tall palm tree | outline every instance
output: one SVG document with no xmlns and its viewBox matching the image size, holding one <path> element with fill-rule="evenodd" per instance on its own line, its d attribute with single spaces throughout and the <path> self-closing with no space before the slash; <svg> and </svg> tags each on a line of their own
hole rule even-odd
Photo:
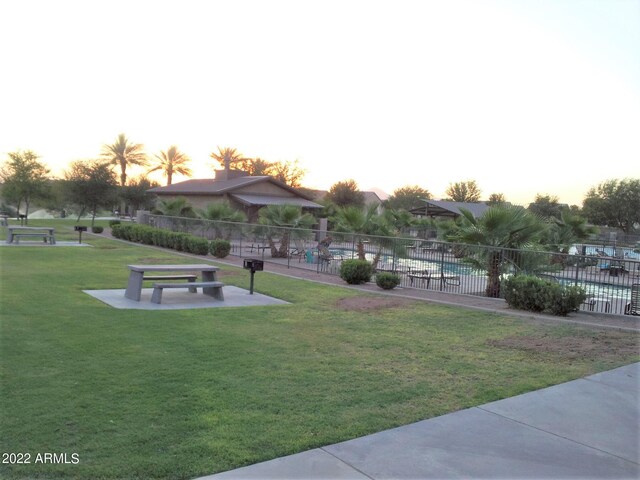
<svg viewBox="0 0 640 480">
<path fill-rule="evenodd" d="M 180 151 L 174 144 L 165 151 L 161 151 L 160 154 L 154 154 L 154 156 L 158 161 L 156 165 L 149 169 L 147 173 L 149 173 L 160 170 L 167 179 L 167 185 L 172 185 L 172 178 L 174 173 L 182 175 L 191 175 L 192 171 L 186 164 L 190 162 L 190 158 L 185 153 Z"/>
<path fill-rule="evenodd" d="M 547 227 L 539 217 L 520 207 L 508 205 L 499 205 L 487 209 L 480 218 L 476 218 L 466 209 L 460 209 L 462 215 L 458 219 L 456 227 L 449 231 L 447 236 L 448 240 L 465 244 L 483 246 L 483 248 L 469 250 L 466 260 L 473 263 L 487 271 L 487 277 L 486 296 L 496 298 L 500 296 L 500 277 L 508 266 L 517 266 L 518 258 L 514 257 L 509 249 L 520 249 L 535 248 Z"/>
<path fill-rule="evenodd" d="M 147 158 L 142 144 L 135 144 L 130 142 L 124 134 L 119 134 L 114 144 L 103 144 L 101 156 L 107 160 L 111 165 L 120 166 L 121 171 L 120 178 L 120 183 L 124 188 L 127 179 L 126 170 L 128 166 L 135 165 L 145 166 L 147 163 Z"/>
<path fill-rule="evenodd" d="M 218 152 L 213 152 L 209 155 L 219 163 L 221 167 L 225 169 L 227 176 L 232 166 L 238 163 L 241 163 L 247 160 L 243 155 L 234 148 L 228 147 L 222 148 L 218 146 Z"/>
</svg>

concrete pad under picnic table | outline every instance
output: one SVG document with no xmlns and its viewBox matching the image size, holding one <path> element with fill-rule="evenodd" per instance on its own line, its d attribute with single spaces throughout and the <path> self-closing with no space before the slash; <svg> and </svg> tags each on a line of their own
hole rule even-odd
<svg viewBox="0 0 640 480">
<path fill-rule="evenodd" d="M 8 243 L 5 239 L 0 242 L 0 247 L 24 247 L 28 246 L 33 247 L 49 247 L 53 248 L 58 247 L 89 247 L 92 245 L 84 243 L 80 243 L 77 241 L 56 241 L 55 245 L 48 242 L 29 240 L 22 240 L 18 243 Z"/>
<path fill-rule="evenodd" d="M 225 300 L 221 301 L 210 296 L 202 294 L 199 288 L 197 293 L 189 293 L 186 288 L 177 290 L 166 290 L 163 294 L 161 304 L 151 303 L 153 288 L 142 288 L 140 301 L 131 300 L 125 297 L 125 289 L 101 290 L 82 290 L 87 294 L 117 309 L 164 310 L 210 308 L 278 305 L 289 304 L 286 301 L 258 293 L 250 294 L 249 291 L 238 287 L 225 285 L 223 289 Z"/>
</svg>

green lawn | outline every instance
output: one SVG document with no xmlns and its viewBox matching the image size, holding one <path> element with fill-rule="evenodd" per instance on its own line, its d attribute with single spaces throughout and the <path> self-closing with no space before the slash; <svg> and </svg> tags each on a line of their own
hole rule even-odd
<svg viewBox="0 0 640 480">
<path fill-rule="evenodd" d="M 255 290 L 286 300 L 292 304 L 266 307 L 161 311 L 116 310 L 92 298 L 83 289 L 125 288 L 129 263 L 191 261 L 183 256 L 87 235 L 91 248 L 0 248 L 1 325 L 0 330 L 0 439 L 2 452 L 30 453 L 30 465 L 0 464 L 1 478 L 142 478 L 191 478 L 298 452 L 548 386 L 639 360 L 637 334 L 596 331 L 567 326 L 544 326 L 519 319 L 415 302 L 363 311 L 348 308 L 342 299 L 362 295 L 354 291 L 261 272 Z M 79 456 L 78 464 L 35 464 L 36 454 L 46 452 Z M 223 266 L 225 283 L 248 288 L 249 276 L 245 271 Z M 77 239 L 68 222 L 59 222 L 57 239 Z"/>
</svg>

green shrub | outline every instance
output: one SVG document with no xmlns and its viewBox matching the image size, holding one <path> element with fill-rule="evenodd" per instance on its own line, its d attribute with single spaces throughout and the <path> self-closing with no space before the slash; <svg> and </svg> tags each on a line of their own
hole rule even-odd
<svg viewBox="0 0 640 480">
<path fill-rule="evenodd" d="M 349 284 L 361 284 L 370 281 L 372 274 L 372 267 L 371 263 L 365 260 L 351 259 L 342 262 L 340 269 L 340 277 Z"/>
<path fill-rule="evenodd" d="M 124 239 L 124 230 L 123 225 L 117 224 L 112 227 L 112 231 L 111 232 L 113 237 L 120 239 Z"/>
<path fill-rule="evenodd" d="M 398 275 L 388 272 L 382 272 L 376 274 L 376 282 L 377 286 L 385 290 L 389 290 L 394 288 L 400 284 L 400 279 Z"/>
<path fill-rule="evenodd" d="M 207 255 L 209 251 L 209 241 L 205 238 L 193 236 L 189 236 L 187 243 L 187 252 L 198 255 Z"/>
<path fill-rule="evenodd" d="M 231 245 L 228 240 L 220 239 L 216 239 L 210 242 L 210 251 L 212 255 L 218 258 L 224 258 L 230 253 L 231 249 Z"/>
<path fill-rule="evenodd" d="M 99 234 L 103 232 L 103 230 L 104 230 L 102 226 L 93 226 L 91 229 L 93 233 Z"/>
<path fill-rule="evenodd" d="M 552 284 L 554 288 L 550 289 L 550 294 L 548 299 L 547 310 L 554 315 L 564 316 L 573 311 L 577 311 L 582 303 L 586 300 L 586 294 L 584 288 L 577 286 L 564 286 L 557 284 Z"/>
<path fill-rule="evenodd" d="M 586 298 L 584 289 L 577 286 L 564 286 L 558 283 L 528 275 L 516 275 L 505 281 L 504 287 L 505 301 L 513 308 L 535 312 L 548 312 L 554 315 L 565 316 L 569 313 L 577 310 Z"/>
<path fill-rule="evenodd" d="M 115 225 L 120 225 L 121 223 L 121 221 L 119 220 L 109 220 L 108 224 L 109 224 L 110 227 L 113 227 Z"/>
</svg>

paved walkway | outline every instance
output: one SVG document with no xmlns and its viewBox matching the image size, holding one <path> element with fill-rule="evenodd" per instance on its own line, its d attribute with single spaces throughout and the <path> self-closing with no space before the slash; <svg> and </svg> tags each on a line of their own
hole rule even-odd
<svg viewBox="0 0 640 480">
<path fill-rule="evenodd" d="M 640 479 L 639 429 L 639 396 L 640 362 L 581 379 L 344 442 L 202 478 L 209 480 L 246 479 L 355 479 L 532 478 L 595 478 Z"/>
</svg>

